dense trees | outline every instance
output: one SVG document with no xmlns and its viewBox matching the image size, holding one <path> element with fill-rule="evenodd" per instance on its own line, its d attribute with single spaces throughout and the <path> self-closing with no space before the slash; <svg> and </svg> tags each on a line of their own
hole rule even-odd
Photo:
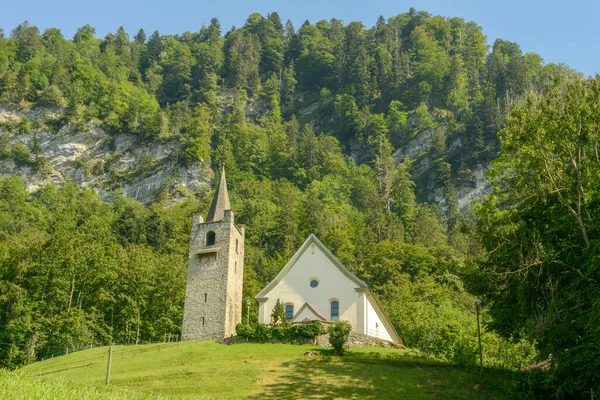
<svg viewBox="0 0 600 400">
<path fill-rule="evenodd" d="M 531 93 L 526 99 L 514 103 L 505 128 L 501 133 L 502 152 L 492 171 L 495 193 L 482 204 L 477 213 L 479 220 L 477 234 L 487 251 L 481 263 L 474 288 L 491 301 L 492 327 L 506 337 L 526 337 L 536 340 L 544 355 L 551 358 L 554 368 L 551 376 L 558 398 L 577 398 L 599 385 L 600 379 L 597 359 L 600 349 L 598 330 L 598 261 L 597 252 L 599 241 L 597 236 L 600 166 L 598 155 L 600 78 L 593 79 L 557 81 L 546 88 L 543 94 Z"/>
<path fill-rule="evenodd" d="M 533 95 L 525 106 L 518 101 L 525 93 L 539 91 L 554 78 L 577 76 L 564 65 L 545 65 L 539 55 L 523 53 L 517 44 L 498 39 L 490 50 L 479 25 L 456 18 L 445 18 L 411 10 L 367 28 L 361 22 L 319 21 L 296 28 L 277 14 L 251 14 L 244 25 L 224 33 L 216 18 L 197 32 L 168 35 L 140 31 L 132 38 L 121 28 L 99 40 L 92 26 L 82 26 L 70 41 L 57 28 L 40 31 L 24 21 L 6 39 L 0 35 L 0 102 L 22 110 L 43 107 L 56 113 L 1 126 L 3 130 L 32 135 L 71 123 L 81 129 L 97 124 L 111 133 L 130 132 L 147 141 L 172 141 L 178 145 L 177 161 L 188 166 L 198 161 L 226 168 L 238 222 L 248 227 L 244 296 L 250 298 L 276 273 L 309 233 L 316 233 L 347 267 L 367 281 L 385 301 L 386 309 L 407 344 L 467 366 L 475 360 L 473 296 L 465 291 L 462 278 L 482 249 L 463 232 L 455 182 L 469 179 L 469 169 L 496 156 L 499 145 L 497 134 L 511 105 L 517 102 L 505 133 L 498 197 L 482 205 L 479 228 L 486 250 L 496 249 L 482 269 L 502 266 L 508 270 L 473 287 L 474 292 L 494 296 L 492 326 L 506 337 L 520 338 L 520 325 L 534 331 L 554 324 L 565 333 L 572 323 L 581 335 L 532 335 L 546 351 L 561 356 L 560 350 L 573 345 L 584 359 L 586 346 L 598 346 L 592 340 L 595 304 L 589 295 L 579 297 L 578 285 L 593 284 L 595 197 L 593 159 L 595 149 L 593 107 L 578 109 L 577 97 L 596 96 L 596 83 L 574 84 L 563 93 L 559 86 L 547 90 L 552 102 Z M 210 194 L 170 205 L 168 188 L 148 207 L 126 198 L 105 205 L 92 193 L 69 184 L 27 194 L 21 181 L 10 177 L 0 182 L 0 362 L 10 367 L 58 351 L 98 342 L 159 340 L 180 330 L 190 214 L 205 210 Z M 432 137 L 431 167 L 446 197 L 445 212 L 417 202 L 408 159 L 399 166 L 392 157 L 395 148 L 425 133 Z M 515 368 L 536 358 L 531 346 L 524 340 L 515 345 L 487 331 L 485 362 Z M 42 170 L 44 158 L 35 143 L 11 145 L 5 135 L 0 136 L 0 155 Z M 525 282 L 507 279 L 522 261 L 528 269 L 549 265 L 559 272 L 546 274 L 542 286 L 532 273 Z M 544 227 L 569 234 L 568 240 L 540 241 Z M 553 126 L 549 140 L 540 142 L 530 124 Z M 555 296 L 556 284 L 570 284 L 574 298 Z M 450 140 L 461 144 L 460 151 L 450 156 L 447 149 Z M 552 125 L 552 113 L 562 116 L 564 125 Z M 521 247 L 505 238 L 516 234 Z M 524 308 L 542 298 L 539 308 Z"/>
<path fill-rule="evenodd" d="M 61 188 L 50 186 L 33 195 L 26 193 L 22 180 L 11 177 L 0 182 L 0 249 L 2 255 L 0 263 L 0 324 L 2 328 L 0 335 L 0 358 L 3 366 L 15 366 L 39 357 L 95 344 L 116 341 L 128 343 L 162 339 L 164 334 L 179 331 L 184 296 L 180 288 L 185 285 L 186 242 L 189 212 L 184 209 L 197 207 L 190 201 L 172 207 L 157 203 L 148 209 L 133 200 L 119 199 L 113 204 L 103 203 L 96 194 L 68 184 Z"/>
</svg>

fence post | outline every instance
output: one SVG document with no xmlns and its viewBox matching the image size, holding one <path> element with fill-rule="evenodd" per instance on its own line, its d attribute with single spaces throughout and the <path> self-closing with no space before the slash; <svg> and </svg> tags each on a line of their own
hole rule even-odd
<svg viewBox="0 0 600 400">
<path fill-rule="evenodd" d="M 113 348 L 112 345 L 109 349 L 108 359 L 106 377 L 106 385 L 108 385 L 110 381 L 110 376 L 111 368 L 112 356 Z"/>
<path fill-rule="evenodd" d="M 481 339 L 480 324 L 480 318 L 479 314 L 480 308 L 479 310 L 480 303 L 476 303 L 477 326 L 478 340 L 479 351 L 480 367 L 480 375 L 483 375 L 483 370 L 482 351 Z"/>
</svg>

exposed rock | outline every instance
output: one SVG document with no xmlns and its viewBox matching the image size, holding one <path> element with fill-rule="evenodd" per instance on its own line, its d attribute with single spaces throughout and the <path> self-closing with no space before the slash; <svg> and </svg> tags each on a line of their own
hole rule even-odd
<svg viewBox="0 0 600 400">
<path fill-rule="evenodd" d="M 213 170 L 199 162 L 184 167 L 177 162 L 178 147 L 176 141 L 144 143 L 139 136 L 132 134 L 120 134 L 110 135 L 93 124 L 89 124 L 82 130 L 70 124 L 61 127 L 56 134 L 44 130 L 36 131 L 35 135 L 6 132 L 12 146 L 19 142 L 32 149 L 36 139 L 41 149 L 40 154 L 46 161 L 46 166 L 37 172 L 31 165 L 19 165 L 13 160 L 9 158 L 0 159 L 0 176 L 5 177 L 15 175 L 24 179 L 28 191 L 32 192 L 49 183 L 61 184 L 67 180 L 72 180 L 80 186 L 96 190 L 103 199 L 111 199 L 111 193 L 120 193 L 125 196 L 134 198 L 145 203 L 152 201 L 156 195 L 166 188 L 172 189 L 172 196 L 177 198 L 189 193 L 197 192 L 209 188 Z M 23 115 L 35 120 L 45 114 L 39 111 L 19 112 L 6 108 L 0 108 L 0 122 L 19 121 Z M 152 165 L 141 171 L 140 161 L 145 154 L 151 155 Z"/>
<path fill-rule="evenodd" d="M 446 132 L 444 127 L 419 131 L 394 151 L 393 156 L 396 163 L 400 164 L 408 160 L 412 162 L 411 170 L 412 178 L 417 182 L 416 195 L 423 200 L 435 203 L 443 210 L 445 210 L 447 201 L 445 194 L 445 186 L 440 182 L 435 169 L 434 158 L 431 153 L 434 138 L 437 132 Z M 467 207 L 474 198 L 481 198 L 491 192 L 491 188 L 485 176 L 485 172 L 489 169 L 489 165 L 478 165 L 472 172 L 471 182 L 454 182 L 457 191 L 459 208 L 463 209 Z M 460 137 L 453 137 L 447 144 L 446 154 L 448 159 L 459 154 L 462 150 L 463 144 Z"/>
</svg>

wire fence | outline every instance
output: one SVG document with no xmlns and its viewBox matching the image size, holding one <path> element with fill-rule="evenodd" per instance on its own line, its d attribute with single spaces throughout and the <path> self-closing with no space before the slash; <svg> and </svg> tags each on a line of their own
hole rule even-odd
<svg viewBox="0 0 600 400">
<path fill-rule="evenodd" d="M 100 342 L 76 346 L 64 346 L 54 343 L 50 343 L 43 345 L 36 349 L 36 354 L 45 354 L 35 361 L 35 362 L 48 360 L 57 357 L 66 355 L 77 352 L 94 348 L 103 347 L 114 345 L 127 345 L 125 346 L 165 343 L 176 342 L 180 340 L 180 336 L 176 334 L 165 334 L 163 341 L 137 341 L 137 343 L 133 343 L 133 341 L 107 342 Z M 23 351 L 27 351 L 26 348 L 31 345 L 31 342 L 24 342 L 12 341 L 10 342 L 0 342 L 0 348 L 15 347 L 22 349 Z M 48 354 L 48 350 L 55 350 L 60 348 L 65 350 L 52 352 Z"/>
<path fill-rule="evenodd" d="M 111 358 L 109 349 L 109 354 L 96 356 L 89 358 L 38 368 L 25 372 L 31 376 L 42 376 L 74 369 L 87 367 L 96 364 L 102 364 L 110 362 L 108 358 Z M 144 354 L 174 349 L 179 347 L 179 340 L 172 342 L 165 342 L 150 346 L 141 344 L 129 346 L 135 346 L 136 348 L 127 350 L 115 351 L 112 352 L 112 359 L 121 359 L 130 358 Z"/>
</svg>

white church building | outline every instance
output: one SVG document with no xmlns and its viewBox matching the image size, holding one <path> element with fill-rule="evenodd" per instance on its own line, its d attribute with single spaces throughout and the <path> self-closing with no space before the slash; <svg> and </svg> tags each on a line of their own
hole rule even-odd
<svg viewBox="0 0 600 400">
<path fill-rule="evenodd" d="M 315 235 L 311 234 L 282 270 L 256 297 L 259 304 L 259 322 L 267 324 L 271 322 L 271 313 L 278 299 L 283 304 L 288 322 L 297 323 L 319 320 L 325 323 L 340 320 L 348 321 L 355 332 L 397 343 L 402 343 L 400 338 L 378 302 L 366 284 L 349 271 L 324 245 Z"/>
</svg>

